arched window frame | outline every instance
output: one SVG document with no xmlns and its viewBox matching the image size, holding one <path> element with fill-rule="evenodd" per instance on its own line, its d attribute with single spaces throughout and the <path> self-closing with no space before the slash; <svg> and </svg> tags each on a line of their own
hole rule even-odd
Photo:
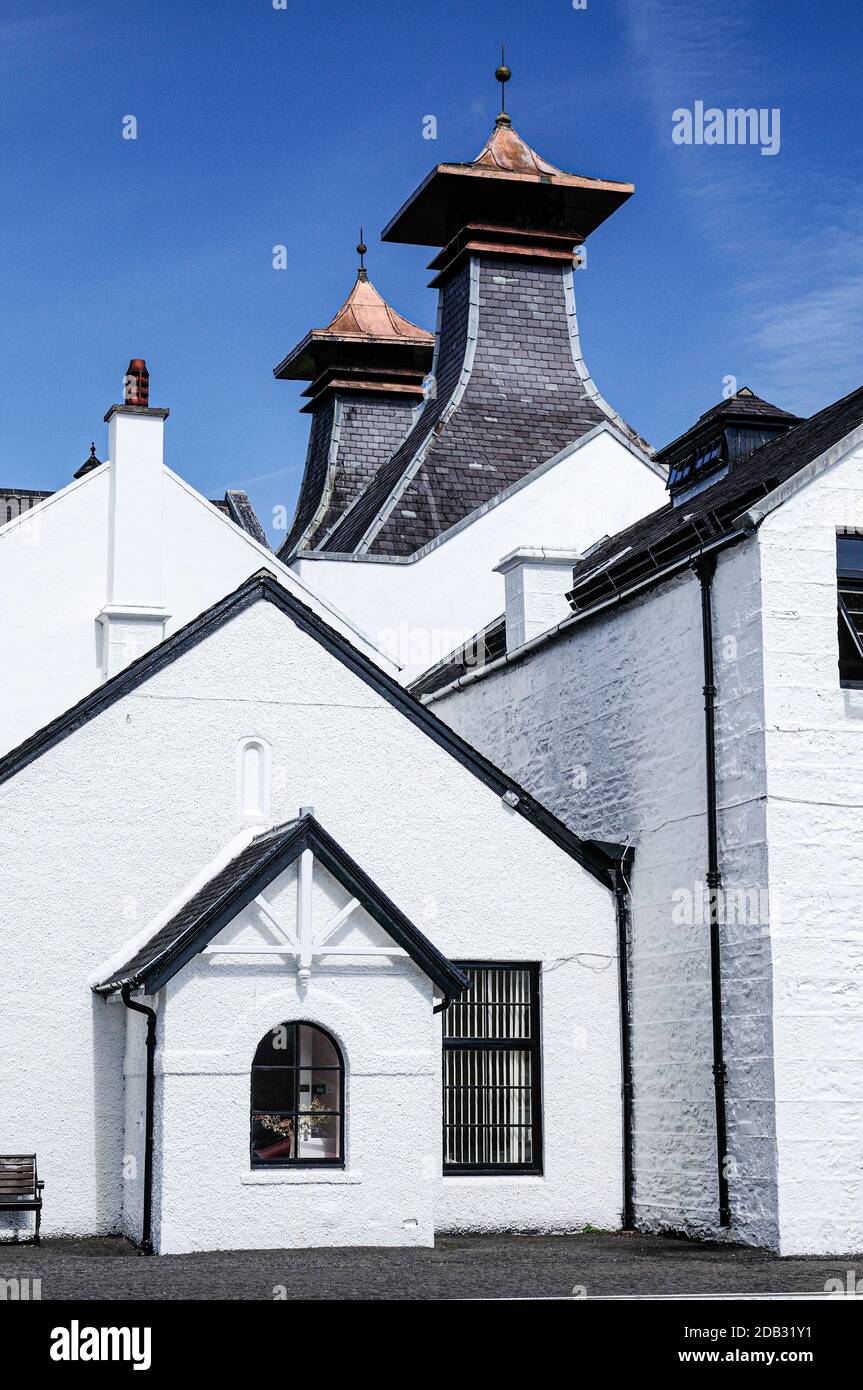
<svg viewBox="0 0 863 1390">
<path fill-rule="evenodd" d="M 242 739 L 237 746 L 237 814 L 243 820 L 252 822 L 269 821 L 271 810 L 272 753 L 270 744 L 262 738 L 255 736 Z M 248 781 L 247 755 L 253 751 L 259 756 L 258 784 L 252 807 L 249 794 Z"/>
<path fill-rule="evenodd" d="M 345 1167 L 345 1070 L 344 1055 L 337 1039 L 319 1024 L 302 1019 L 281 1022 L 268 1031 L 260 1040 L 252 1062 L 250 1080 L 250 1164 L 253 1169 Z M 256 1078 L 260 1072 L 285 1072 L 284 1080 L 292 1098 L 289 1106 L 256 1103 Z M 336 1126 L 325 1126 L 337 1134 L 335 1155 L 296 1152 L 296 1139 L 314 1139 L 315 1120 L 310 1118 L 314 1113 L 319 1124 L 335 1117 Z M 270 1121 L 295 1122 L 284 1133 L 284 1144 L 292 1143 L 294 1152 L 262 1156 L 261 1131 L 263 1127 L 261 1121 L 265 1114 Z M 301 1065 L 301 1029 L 305 1028 L 320 1035 L 333 1050 L 335 1063 Z M 262 1050 L 282 1028 L 293 1032 L 293 1044 L 284 1051 L 293 1059 L 283 1065 L 259 1061 Z M 335 1101 L 327 1100 L 321 1110 L 302 1105 L 303 1087 L 327 1084 L 331 1075 L 336 1081 Z M 274 1141 L 270 1148 L 278 1148 L 278 1132 L 274 1129 Z"/>
</svg>

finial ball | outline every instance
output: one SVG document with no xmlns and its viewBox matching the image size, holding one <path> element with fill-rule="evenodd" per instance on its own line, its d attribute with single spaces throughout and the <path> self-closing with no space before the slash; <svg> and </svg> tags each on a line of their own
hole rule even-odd
<svg viewBox="0 0 863 1390">
<path fill-rule="evenodd" d="M 356 250 L 359 255 L 365 255 L 368 249 L 364 242 L 360 241 L 357 246 Z"/>
<path fill-rule="evenodd" d="M 510 79 L 512 74 L 510 69 L 506 64 L 501 64 L 496 70 L 495 76 L 497 81 L 502 84 L 507 83 Z"/>
</svg>

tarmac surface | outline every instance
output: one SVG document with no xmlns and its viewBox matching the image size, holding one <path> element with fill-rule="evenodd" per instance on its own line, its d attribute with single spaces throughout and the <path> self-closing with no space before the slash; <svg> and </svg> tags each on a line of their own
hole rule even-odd
<svg viewBox="0 0 863 1390">
<path fill-rule="evenodd" d="M 433 1249 L 348 1248 L 213 1252 L 145 1257 L 122 1237 L 48 1240 L 39 1248 L 23 1244 L 0 1244 L 0 1297 L 9 1279 L 41 1280 L 41 1300 L 431 1300 L 522 1299 L 615 1296 L 823 1293 L 828 1279 L 847 1281 L 849 1269 L 863 1286 L 863 1256 L 830 1258 L 780 1258 L 764 1250 L 634 1233 L 591 1232 L 556 1237 L 510 1236 L 439 1237 Z"/>
</svg>

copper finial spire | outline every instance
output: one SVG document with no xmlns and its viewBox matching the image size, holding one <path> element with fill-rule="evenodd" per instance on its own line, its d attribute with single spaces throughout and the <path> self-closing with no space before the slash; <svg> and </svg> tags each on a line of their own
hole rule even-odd
<svg viewBox="0 0 863 1390">
<path fill-rule="evenodd" d="M 364 263 L 364 257 L 368 249 L 364 242 L 363 229 L 361 226 L 360 233 L 360 239 L 356 249 L 360 257 L 360 263 L 358 271 L 358 278 L 363 280 L 367 279 L 367 272 Z"/>
<path fill-rule="evenodd" d="M 510 69 L 505 62 L 505 56 L 504 45 L 502 42 L 501 47 L 501 63 L 496 70 L 495 76 L 500 85 L 501 91 L 501 110 L 497 118 L 497 125 L 511 125 L 511 120 L 505 110 L 505 104 L 504 100 L 505 90 L 505 85 L 510 79 L 512 74 Z"/>
</svg>

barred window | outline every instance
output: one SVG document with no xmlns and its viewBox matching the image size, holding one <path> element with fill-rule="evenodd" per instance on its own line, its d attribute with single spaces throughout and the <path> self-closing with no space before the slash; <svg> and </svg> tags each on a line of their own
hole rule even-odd
<svg viewBox="0 0 863 1390">
<path fill-rule="evenodd" d="M 843 686 L 858 686 L 863 684 L 863 535 L 846 534 L 837 537 L 837 562 L 840 682 Z"/>
<path fill-rule="evenodd" d="M 539 1002 L 539 966 L 530 964 L 457 963 L 471 981 L 471 990 L 444 1013 L 443 1070 L 443 1167 L 445 1173 L 541 1173 L 541 1106 Z"/>
</svg>

